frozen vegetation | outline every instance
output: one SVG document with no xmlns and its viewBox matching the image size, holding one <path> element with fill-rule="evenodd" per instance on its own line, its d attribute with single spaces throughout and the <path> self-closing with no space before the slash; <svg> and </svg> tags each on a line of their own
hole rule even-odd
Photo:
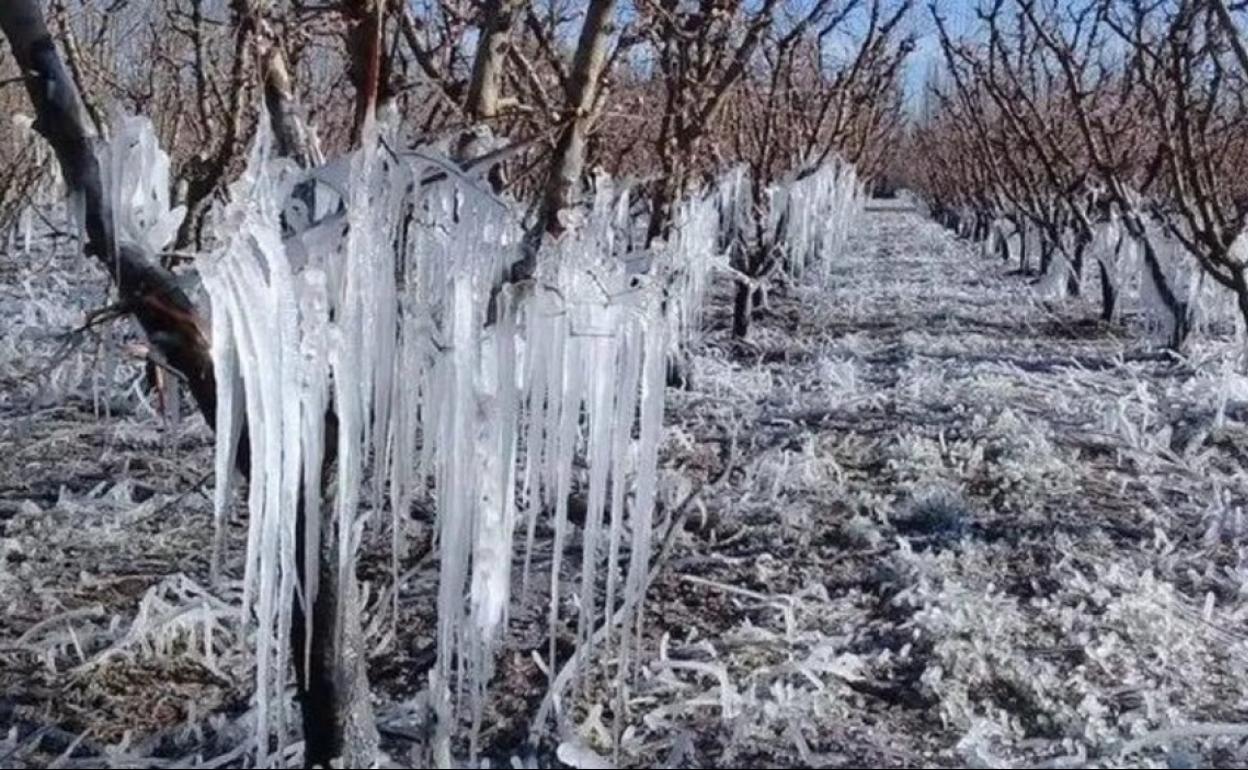
<svg viewBox="0 0 1248 770">
<path fill-rule="evenodd" d="M 787 269 L 744 342 L 730 338 L 733 286 L 722 222 L 745 215 L 740 176 L 686 202 L 668 242 L 640 252 L 624 189 L 602 180 L 579 228 L 545 253 L 531 285 L 497 287 L 524 234 L 511 209 L 462 178 L 421 186 L 444 166 L 381 141 L 318 171 L 310 207 L 296 169 L 270 157 L 261 139 L 217 226 L 228 236 L 197 264 L 211 305 L 220 404 L 216 444 L 198 419 L 177 419 L 175 387 L 161 397 L 144 389 L 132 330 L 116 321 L 69 334 L 108 299 L 74 243 L 40 218 L 10 240 L 0 270 L 0 598 L 1 765 L 221 766 L 255 761 L 256 735 L 291 737 L 287 648 L 296 560 L 295 508 L 333 522 L 340 580 L 358 573 L 357 620 L 384 751 L 396 767 L 427 761 L 580 766 L 1243 766 L 1248 760 L 1248 533 L 1245 522 L 1248 383 L 1241 366 L 1242 335 L 1210 307 L 1186 357 L 1157 353 L 1154 305 L 1125 261 L 1119 323 L 1100 324 L 1090 301 L 1048 299 L 1051 276 L 1034 284 L 903 206 L 863 213 L 851 169 L 833 166 L 770 195 Z M 159 153 L 132 123 L 130 207 L 134 236 L 160 242 L 177 213 L 142 187 L 161 174 Z M 323 495 L 318 474 L 328 406 L 337 414 L 337 473 Z M 253 476 L 237 495 L 226 482 L 245 414 Z M 298 741 L 262 741 L 260 761 L 298 762 Z M 665 387 L 671 361 L 682 361 L 687 388 Z"/>
</svg>

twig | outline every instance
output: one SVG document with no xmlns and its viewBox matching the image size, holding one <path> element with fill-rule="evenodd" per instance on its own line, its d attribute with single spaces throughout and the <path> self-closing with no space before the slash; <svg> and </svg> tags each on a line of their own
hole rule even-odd
<svg viewBox="0 0 1248 770">
<path fill-rule="evenodd" d="M 705 491 L 717 489 L 728 479 L 731 473 L 737 466 L 737 438 L 735 432 L 729 437 L 729 445 L 725 453 L 727 459 L 720 473 L 714 480 L 696 486 L 673 510 L 668 528 L 664 535 L 660 549 L 655 561 L 655 565 L 647 579 L 646 588 L 657 576 L 658 566 L 666 562 L 674 545 L 677 533 L 682 530 L 688 515 L 690 503 Z"/>
<path fill-rule="evenodd" d="M 26 647 L 31 644 L 31 640 L 47 629 L 59 623 L 86 618 L 97 618 L 104 615 L 104 608 L 99 604 L 89 607 L 72 610 L 62 613 L 35 624 L 31 627 L 16 641 L 15 646 L 20 647 Z"/>
<path fill-rule="evenodd" d="M 213 474 L 215 472 L 211 470 L 202 475 L 189 487 L 172 499 L 166 502 L 160 506 L 149 515 L 152 517 L 157 516 L 182 501 L 191 494 L 195 492 L 202 492 L 202 487 Z"/>
<path fill-rule="evenodd" d="M 1186 725 L 1156 730 L 1125 743 L 1115 754 L 1122 756 L 1137 752 L 1146 747 L 1158 744 L 1166 744 L 1183 739 L 1211 738 L 1218 737 L 1248 738 L 1248 725 L 1229 723 L 1196 723 Z"/>
<path fill-rule="evenodd" d="M 64 338 L 76 337 L 97 326 L 102 325 L 129 315 L 134 309 L 133 304 L 126 300 L 121 300 L 109 305 L 89 311 L 83 324 L 60 336 Z"/>
</svg>

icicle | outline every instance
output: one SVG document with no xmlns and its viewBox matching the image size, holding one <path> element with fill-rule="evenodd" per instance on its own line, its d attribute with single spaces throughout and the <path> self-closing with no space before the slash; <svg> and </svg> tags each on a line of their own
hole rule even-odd
<svg viewBox="0 0 1248 770">
<path fill-rule="evenodd" d="M 548 626 L 549 638 L 549 661 L 556 660 L 558 629 L 561 568 L 567 530 L 568 502 L 571 492 L 575 444 L 580 423 L 587 361 L 584 356 L 585 344 L 580 340 L 569 340 L 562 364 L 562 392 L 559 396 L 560 412 L 554 451 L 550 455 L 554 485 L 554 539 L 550 583 Z"/>
<path fill-rule="evenodd" d="M 617 376 L 621 385 L 616 394 L 614 422 L 623 429 L 616 430 L 612 444 L 610 472 L 611 480 L 611 519 L 609 533 L 607 571 L 604 609 L 608 616 L 615 611 L 620 552 L 626 520 L 625 502 L 629 481 L 635 471 L 630 458 L 631 435 L 640 393 L 642 358 L 646 342 L 640 331 L 639 322 L 634 322 L 621 331 L 621 355 L 617 363 Z"/>
<path fill-rule="evenodd" d="M 229 329 L 228 308 L 214 308 L 211 317 L 212 328 L 211 353 L 215 364 L 216 396 L 216 436 L 214 470 L 216 479 L 213 496 L 214 514 L 214 531 L 210 569 L 211 581 L 214 586 L 220 585 L 226 520 L 241 428 L 242 404 L 236 345 Z M 208 290 L 210 295 L 221 296 L 225 293 L 215 270 L 205 270 L 200 274 L 205 286 L 212 285 Z"/>
<path fill-rule="evenodd" d="M 633 535 L 625 594 L 625 605 L 637 612 L 646 583 L 649 562 L 653 512 L 657 489 L 658 448 L 661 437 L 665 381 L 664 360 L 654 351 L 663 349 L 660 343 L 666 330 L 652 322 L 647 330 L 647 350 L 641 383 L 640 420 L 637 454 L 636 506 L 630 513 Z"/>
<path fill-rule="evenodd" d="M 510 591 L 515 510 L 515 468 L 516 422 L 519 415 L 519 396 L 516 379 L 512 373 L 516 355 L 516 327 L 511 289 L 507 288 L 498 297 L 500 319 L 485 335 L 482 346 L 476 418 L 478 436 L 474 466 L 478 476 L 477 522 L 472 549 L 472 569 L 470 597 L 473 635 L 471 684 L 473 723 L 471 739 L 471 758 L 476 760 L 478 736 L 483 715 L 486 684 L 493 675 L 493 659 L 501 628 L 506 621 Z"/>
<path fill-rule="evenodd" d="M 450 730 L 453 719 L 450 700 L 451 664 L 453 656 L 463 650 L 461 646 L 464 609 L 463 593 L 469 571 L 474 500 L 472 480 L 476 451 L 474 380 L 476 367 L 475 334 L 477 318 L 472 304 L 473 294 L 470 279 L 462 277 L 454 281 L 449 319 L 451 339 L 450 360 L 440 399 L 443 414 L 438 439 L 442 446 L 439 471 L 440 507 L 438 514 L 441 558 L 439 582 L 436 672 L 444 690 L 436 695 L 439 701 L 439 731 Z M 458 656 L 462 667 L 465 658 Z"/>
<path fill-rule="evenodd" d="M 510 594 L 511 558 L 515 511 L 515 459 L 517 424 L 520 406 L 517 382 L 512 372 L 516 357 L 517 330 L 511 290 L 509 286 L 499 295 L 500 319 L 486 340 L 487 345 L 482 357 L 478 420 L 482 435 L 477 447 L 480 477 L 479 507 L 481 511 L 474 543 L 471 599 L 474 622 L 487 656 L 491 653 L 501 625 L 505 622 Z"/>
<path fill-rule="evenodd" d="M 588 446 L 586 454 L 589 467 L 589 483 L 583 540 L 582 544 L 580 613 L 577 626 L 577 639 L 587 658 L 592 658 L 592 635 L 596 613 L 597 576 L 603 516 L 607 498 L 613 431 L 617 423 L 613 408 L 613 392 L 618 382 L 616 366 L 618 360 L 616 339 L 614 335 L 592 338 L 588 369 L 592 376 L 586 408 L 589 422 Z M 617 511 L 613 514 L 618 517 L 622 513 Z"/>
<path fill-rule="evenodd" d="M 28 205 L 22 208 L 20 216 L 20 226 L 22 241 L 22 253 L 26 256 L 30 255 L 33 225 L 33 205 Z"/>
<path fill-rule="evenodd" d="M 825 285 L 831 280 L 833 268 L 840 257 L 852 225 L 861 213 L 865 194 L 852 166 L 834 159 L 812 171 L 796 175 L 772 188 L 768 196 L 769 230 L 783 252 L 785 269 L 794 280 L 804 280 L 811 273 L 815 282 Z"/>
</svg>

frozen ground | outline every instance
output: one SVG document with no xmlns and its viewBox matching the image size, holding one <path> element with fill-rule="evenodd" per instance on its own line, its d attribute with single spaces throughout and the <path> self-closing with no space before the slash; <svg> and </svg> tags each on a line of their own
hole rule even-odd
<svg viewBox="0 0 1248 770">
<path fill-rule="evenodd" d="M 570 703 L 582 750 L 603 749 L 619 716 L 621 763 L 637 766 L 1245 766 L 1248 756 L 1248 534 L 1245 523 L 1248 388 L 1232 364 L 1233 339 L 1201 341 L 1187 360 L 1156 355 L 1139 328 L 1096 324 L 1090 303 L 1043 304 L 1024 280 L 914 215 L 894 210 L 869 213 L 829 291 L 795 287 L 759 316 L 748 345 L 730 342 L 728 286 L 713 300 L 706 343 L 694 358 L 692 389 L 669 392 L 660 532 L 667 535 L 652 587 L 636 680 L 625 692 L 590 679 Z M 209 437 L 194 418 L 172 427 L 151 408 L 128 358 L 87 336 L 50 375 L 44 370 L 84 311 L 102 303 L 97 278 L 72 258 L 42 261 L 6 254 L 0 264 L 0 593 L 0 764 L 43 765 L 72 748 L 70 764 L 99 765 L 106 750 L 119 757 L 215 755 L 232 747 L 251 683 L 230 592 L 206 593 L 211 522 Z M 393 757 L 404 758 L 414 735 L 397 717 L 416 707 L 430 655 L 434 563 L 424 553 L 406 554 L 401 623 L 380 616 L 369 633 L 377 651 L 371 672 Z M 527 730 L 545 689 L 543 607 L 518 608 L 482 741 L 492 757 L 528 752 Z M 370 607 L 387 607 L 386 556 L 363 561 Z M 429 528 L 417 510 L 410 526 Z"/>
</svg>

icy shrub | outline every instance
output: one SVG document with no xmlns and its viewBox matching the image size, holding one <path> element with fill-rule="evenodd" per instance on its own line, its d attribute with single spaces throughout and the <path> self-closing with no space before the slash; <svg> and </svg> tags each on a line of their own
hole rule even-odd
<svg viewBox="0 0 1248 770">
<path fill-rule="evenodd" d="M 826 285 L 846 245 L 850 231 L 863 209 L 866 197 L 864 189 L 852 165 L 837 160 L 805 171 L 769 190 L 769 230 L 774 233 L 784 253 L 786 270 L 792 278 Z"/>
<path fill-rule="evenodd" d="M 831 396 L 838 402 L 850 401 L 859 395 L 862 388 L 859 379 L 858 368 L 853 358 L 834 358 L 829 357 L 819 360 L 819 372 L 822 383 L 830 392 Z"/>
<path fill-rule="evenodd" d="M 1207 602 L 1203 614 L 1152 572 L 1126 563 L 1088 563 L 1086 553 L 1061 559 L 1047 568 L 1051 586 L 1045 594 L 1022 600 L 991 581 L 1009 552 L 995 552 L 993 546 L 972 542 L 960 551 L 915 551 L 904 545 L 889 557 L 891 605 L 910 613 L 907 622 L 924 665 L 918 684 L 934 700 L 944 724 L 965 734 L 958 750 L 968 759 L 987 752 L 997 757 L 996 767 L 1041 746 L 1087 756 L 1111 757 L 1141 736 L 1182 724 L 1186 715 L 1244 699 L 1244 683 L 1226 675 L 1225 657 L 1242 654 L 1243 644 L 1196 630 L 1235 622 L 1236 611 Z M 1075 553 L 1076 545 L 1061 534 L 1054 546 L 1059 553 Z"/>
<path fill-rule="evenodd" d="M 962 538 L 968 531 L 972 515 L 966 500 L 955 490 L 941 486 L 923 490 L 916 494 L 905 511 L 893 521 L 899 532 L 921 543 L 929 543 L 937 547 L 954 543 Z"/>
<path fill-rule="evenodd" d="M 981 415 L 975 415 L 971 427 L 980 437 L 985 455 L 991 453 L 995 461 L 981 466 L 987 473 L 986 482 L 1002 504 L 1008 507 L 1023 507 L 1035 491 L 1043 490 L 1048 494 L 1074 493 L 1076 476 L 1067 460 L 1060 456 L 1041 425 L 1009 409 L 1005 409 L 990 423 Z"/>
<path fill-rule="evenodd" d="M 875 522 L 870 518 L 861 514 L 857 514 L 842 523 L 841 528 L 841 534 L 850 546 L 872 548 L 877 547 L 884 541 L 884 536 Z"/>
</svg>

